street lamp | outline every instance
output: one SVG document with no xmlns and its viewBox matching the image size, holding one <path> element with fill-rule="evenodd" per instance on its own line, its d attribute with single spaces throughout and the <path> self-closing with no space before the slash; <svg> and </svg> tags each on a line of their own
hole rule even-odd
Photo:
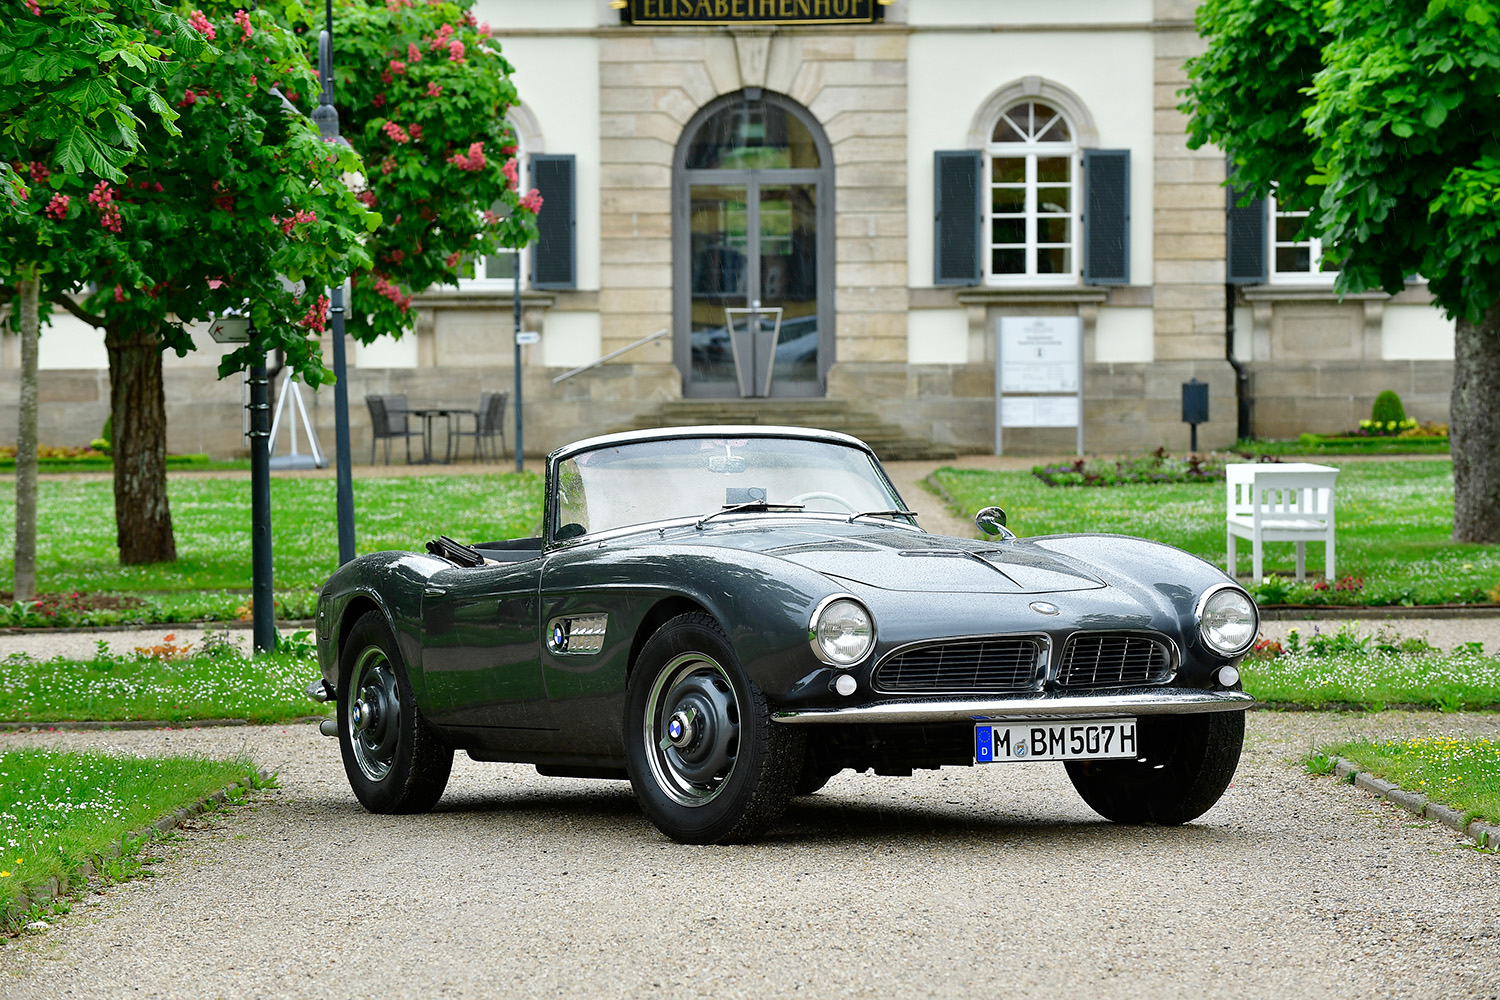
<svg viewBox="0 0 1500 1000">
<path fill-rule="evenodd" d="M 341 283 L 329 290 L 332 325 L 333 366 L 335 374 L 335 448 L 337 531 L 340 566 L 355 558 L 355 546 L 345 341 L 345 284 Z M 347 143 L 340 137 L 338 113 L 334 105 L 331 48 L 333 25 L 331 0 L 325 0 L 326 26 L 319 36 L 319 70 L 321 89 L 318 106 L 310 116 L 326 141 Z"/>
</svg>

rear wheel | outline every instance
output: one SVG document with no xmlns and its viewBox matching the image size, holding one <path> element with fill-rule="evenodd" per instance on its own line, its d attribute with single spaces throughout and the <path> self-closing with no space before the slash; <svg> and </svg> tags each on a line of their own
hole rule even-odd
<svg viewBox="0 0 1500 1000">
<path fill-rule="evenodd" d="M 1242 750 L 1245 720 L 1243 711 L 1175 716 L 1147 716 L 1139 719 L 1138 742 L 1142 752 L 1136 760 L 1069 761 L 1065 768 L 1075 788 L 1088 805 L 1104 817 L 1116 823 L 1178 825 L 1199 817 L 1217 802 L 1233 777 Z"/>
<path fill-rule="evenodd" d="M 747 676 L 717 622 L 707 614 L 695 613 L 673 618 L 646 642 L 628 686 L 625 727 L 627 770 L 644 812 L 665 835 L 685 843 L 719 843 L 748 840 L 757 835 L 783 813 L 802 765 L 802 733 L 772 722 L 764 694 Z"/>
<path fill-rule="evenodd" d="M 357 620 L 341 655 L 337 708 L 339 739 L 345 770 L 356 797 L 365 808 L 374 813 L 415 813 L 430 810 L 442 796 L 451 771 L 454 750 L 444 743 L 419 712 L 394 636 L 381 613 L 370 611 Z"/>
</svg>

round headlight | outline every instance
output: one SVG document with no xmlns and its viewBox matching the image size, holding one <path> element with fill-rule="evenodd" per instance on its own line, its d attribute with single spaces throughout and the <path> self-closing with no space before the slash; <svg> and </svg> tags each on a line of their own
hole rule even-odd
<svg viewBox="0 0 1500 1000">
<path fill-rule="evenodd" d="M 1252 644 L 1258 632 L 1258 613 L 1252 600 L 1240 590 L 1226 587 L 1210 593 L 1202 602 L 1199 613 L 1199 629 L 1204 642 L 1212 649 L 1226 655 L 1233 655 L 1242 652 Z"/>
<path fill-rule="evenodd" d="M 810 635 L 815 651 L 826 662 L 839 665 L 849 665 L 857 662 L 867 655 L 874 643 L 874 627 L 872 618 L 866 609 L 852 599 L 840 598 L 828 602 L 815 616 Z"/>
</svg>

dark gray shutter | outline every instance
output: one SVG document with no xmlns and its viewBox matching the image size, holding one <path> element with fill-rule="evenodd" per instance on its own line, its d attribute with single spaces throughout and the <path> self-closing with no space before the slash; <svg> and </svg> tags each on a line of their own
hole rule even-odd
<svg viewBox="0 0 1500 1000">
<path fill-rule="evenodd" d="M 1239 202 L 1244 192 L 1235 188 L 1232 183 L 1227 186 L 1226 226 L 1227 230 L 1227 281 L 1232 284 L 1251 284 L 1264 283 L 1267 279 L 1267 204 L 1263 198 L 1255 198 L 1242 207 Z"/>
<path fill-rule="evenodd" d="M 1130 228 L 1130 150 L 1108 150 L 1090 149 L 1084 151 L 1083 272 L 1084 283 L 1092 285 L 1129 285 Z"/>
<path fill-rule="evenodd" d="M 980 255 L 982 206 L 981 197 L 983 163 L 980 151 L 936 151 L 935 158 L 934 284 L 978 285 L 982 276 L 982 260 Z"/>
<path fill-rule="evenodd" d="M 539 289 L 571 289 L 577 286 L 576 263 L 576 224 L 575 159 L 573 155 L 536 154 L 531 157 L 531 180 L 542 196 L 543 204 L 538 216 L 538 238 L 532 250 L 532 286 Z"/>
</svg>

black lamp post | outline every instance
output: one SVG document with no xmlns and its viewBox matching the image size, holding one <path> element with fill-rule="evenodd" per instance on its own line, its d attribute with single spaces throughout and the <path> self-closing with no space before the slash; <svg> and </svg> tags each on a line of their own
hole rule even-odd
<svg viewBox="0 0 1500 1000">
<path fill-rule="evenodd" d="M 348 404 L 347 371 L 345 347 L 345 316 L 344 283 L 330 289 L 335 409 L 335 449 L 337 528 L 340 565 L 355 558 L 355 545 Z M 326 26 L 319 36 L 319 70 L 321 85 L 319 105 L 310 115 L 325 140 L 340 142 L 339 117 L 333 102 L 333 82 L 331 52 L 332 28 L 332 0 L 325 0 Z"/>
</svg>

